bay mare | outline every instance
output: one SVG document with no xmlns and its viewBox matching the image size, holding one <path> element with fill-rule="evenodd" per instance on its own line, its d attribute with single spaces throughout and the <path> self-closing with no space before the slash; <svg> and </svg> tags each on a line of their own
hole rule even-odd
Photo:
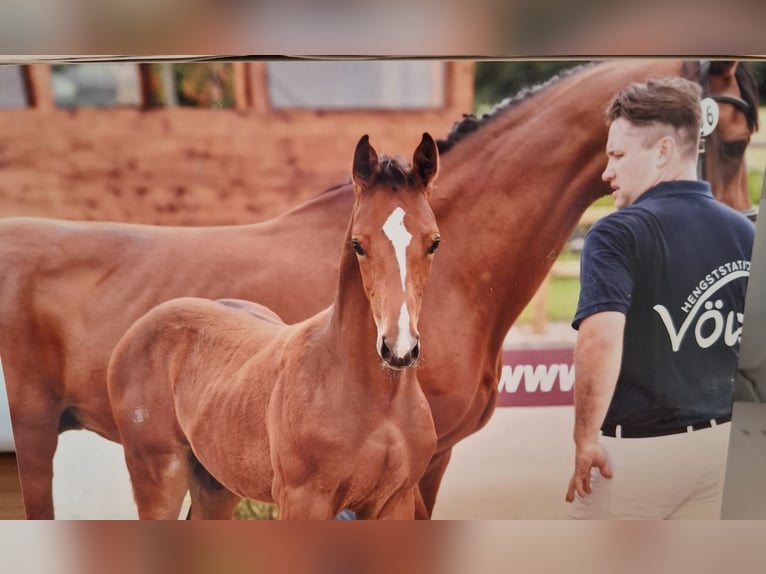
<svg viewBox="0 0 766 574">
<path fill-rule="evenodd" d="M 116 442 L 119 438 L 106 390 L 106 367 L 114 345 L 137 318 L 162 301 L 181 296 L 247 299 L 268 306 L 289 323 L 304 319 L 330 304 L 339 272 L 334 247 L 342 240 L 353 201 L 350 184 L 326 192 L 284 215 L 260 224 L 225 227 L 185 228 L 13 218 L 0 222 L 0 352 L 4 366 L 26 512 L 30 518 L 52 518 L 52 461 L 60 431 L 84 427 Z M 440 180 L 430 200 L 444 241 L 423 304 L 420 331 L 425 340 L 439 341 L 422 361 L 418 376 L 432 410 L 438 438 L 436 452 L 419 486 L 427 512 L 431 511 L 454 444 L 484 426 L 495 408 L 503 338 L 550 268 L 587 206 L 610 190 L 599 178 L 605 166 L 606 128 L 602 114 L 610 98 L 627 83 L 664 75 L 684 75 L 698 80 L 700 66 L 666 59 L 649 61 L 627 60 L 589 65 L 513 100 L 484 120 L 464 119 L 441 146 Z M 755 120 L 723 102 L 719 127 L 721 145 L 708 145 L 707 168 L 716 198 L 736 207 L 748 206 L 744 154 Z M 754 99 L 754 87 L 740 66 L 710 69 L 709 91 Z"/>
<path fill-rule="evenodd" d="M 400 160 L 377 155 L 365 135 L 355 149 L 353 164 L 354 206 L 341 251 L 339 280 L 332 306 L 308 319 L 288 326 L 269 310 L 256 304 L 183 297 L 164 302 L 136 321 L 117 344 L 108 368 L 109 394 L 141 518 L 177 519 L 187 489 L 192 492 L 191 518 L 230 518 L 240 497 L 277 502 L 282 519 L 331 519 L 345 507 L 354 510 L 360 518 L 415 518 L 416 487 L 436 447 L 436 434 L 429 406 L 413 368 L 422 351 L 417 326 L 423 295 L 440 238 L 428 200 L 438 169 L 438 150 L 432 137 L 425 133 L 413 156 L 412 169 Z"/>
</svg>

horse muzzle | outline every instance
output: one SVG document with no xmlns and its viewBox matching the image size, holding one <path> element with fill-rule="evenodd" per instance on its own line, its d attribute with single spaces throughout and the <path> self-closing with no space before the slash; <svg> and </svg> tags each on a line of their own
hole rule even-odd
<svg viewBox="0 0 766 574">
<path fill-rule="evenodd" d="M 402 346 L 401 342 L 395 346 L 395 350 L 392 349 L 385 336 L 382 336 L 378 352 L 380 357 L 387 367 L 398 369 L 402 369 L 410 367 L 416 362 L 420 355 L 419 336 L 413 339 L 414 343 L 408 346 Z"/>
</svg>

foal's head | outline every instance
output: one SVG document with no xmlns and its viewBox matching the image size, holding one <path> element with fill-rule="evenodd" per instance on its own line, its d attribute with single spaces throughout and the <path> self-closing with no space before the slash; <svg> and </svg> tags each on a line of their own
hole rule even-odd
<svg viewBox="0 0 766 574">
<path fill-rule="evenodd" d="M 377 329 L 377 352 L 386 365 L 393 368 L 410 367 L 420 354 L 419 337 L 417 326 L 424 288 L 430 273 L 432 257 L 440 243 L 439 232 L 428 200 L 438 169 L 438 150 L 430 134 L 424 133 L 421 142 L 415 150 L 411 167 L 401 159 L 379 156 L 369 143 L 368 135 L 363 136 L 356 147 L 353 163 L 353 180 L 356 199 L 351 224 L 351 245 L 356 252 L 363 284 Z"/>
</svg>

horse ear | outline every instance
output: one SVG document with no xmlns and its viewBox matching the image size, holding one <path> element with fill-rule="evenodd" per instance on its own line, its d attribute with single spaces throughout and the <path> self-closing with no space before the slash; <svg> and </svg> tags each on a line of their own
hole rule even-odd
<svg viewBox="0 0 766 574">
<path fill-rule="evenodd" d="M 354 155 L 353 162 L 352 178 L 355 184 L 354 189 L 356 193 L 362 191 L 372 179 L 378 168 L 378 156 L 376 150 L 369 144 L 369 137 L 366 133 L 361 138 L 357 144 Z"/>
<path fill-rule="evenodd" d="M 426 187 L 436 178 L 439 168 L 439 157 L 437 145 L 428 132 L 423 133 L 421 141 L 414 153 L 413 160 L 413 168 L 415 172 Z"/>
</svg>

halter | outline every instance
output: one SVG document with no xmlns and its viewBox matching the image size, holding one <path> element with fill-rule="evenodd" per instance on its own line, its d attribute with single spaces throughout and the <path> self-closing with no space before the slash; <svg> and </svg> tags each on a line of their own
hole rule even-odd
<svg viewBox="0 0 766 574">
<path fill-rule="evenodd" d="M 751 108 L 750 104 L 740 97 L 729 93 L 711 94 L 709 92 L 710 61 L 706 60 L 699 62 L 699 82 L 703 91 L 703 97 L 709 97 L 718 102 L 724 102 L 735 106 L 741 112 L 747 115 Z"/>
<path fill-rule="evenodd" d="M 736 109 L 747 116 L 751 113 L 751 105 L 740 97 L 729 93 L 720 93 L 710 94 L 709 88 L 710 67 L 711 63 L 708 59 L 698 62 L 699 69 L 698 81 L 702 89 L 702 98 L 708 97 L 718 103 L 727 103 L 731 105 Z M 706 180 L 705 157 L 705 137 L 700 137 L 700 145 L 698 158 L 697 171 L 699 179 Z M 755 223 L 758 212 L 754 207 L 739 212 Z"/>
</svg>

